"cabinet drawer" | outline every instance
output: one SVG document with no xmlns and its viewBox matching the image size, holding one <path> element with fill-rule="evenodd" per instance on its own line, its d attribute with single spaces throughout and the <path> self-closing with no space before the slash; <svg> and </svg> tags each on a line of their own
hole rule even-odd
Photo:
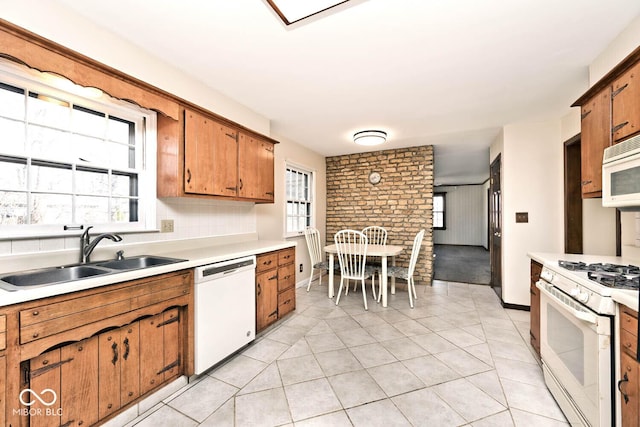
<svg viewBox="0 0 640 427">
<path fill-rule="evenodd" d="M 295 288 L 290 289 L 283 292 L 278 295 L 278 317 L 280 318 L 295 309 Z"/>
<path fill-rule="evenodd" d="M 44 300 L 41 305 L 31 307 L 20 311 L 20 343 L 24 344 L 95 322 L 132 311 L 164 301 L 189 294 L 193 275 L 189 272 L 171 276 L 164 276 L 132 282 L 132 285 L 89 295 L 48 303 Z"/>
<path fill-rule="evenodd" d="M 295 260 L 295 248 L 287 248 L 289 249 L 285 249 L 278 252 L 278 265 L 281 266 L 289 263 L 293 263 Z"/>
<path fill-rule="evenodd" d="M 277 267 L 278 261 L 278 253 L 274 252 L 269 252 L 271 253 L 262 254 L 257 257 L 256 272 L 260 272 L 268 270 Z"/>
<path fill-rule="evenodd" d="M 295 264 L 290 264 L 279 268 L 278 273 L 278 291 L 281 292 L 290 288 L 295 285 Z"/>
<path fill-rule="evenodd" d="M 620 341 L 621 349 L 635 359 L 637 354 L 637 349 L 638 341 L 636 335 L 631 333 L 627 330 L 621 329 L 620 334 Z"/>
<path fill-rule="evenodd" d="M 621 309 L 620 324 L 621 329 L 626 330 L 636 336 L 638 329 L 638 324 L 637 313 L 630 309 L 625 306 Z"/>
</svg>

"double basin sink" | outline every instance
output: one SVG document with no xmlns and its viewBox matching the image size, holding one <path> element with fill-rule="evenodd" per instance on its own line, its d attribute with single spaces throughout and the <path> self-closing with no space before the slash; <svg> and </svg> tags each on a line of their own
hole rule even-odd
<svg viewBox="0 0 640 427">
<path fill-rule="evenodd" d="M 186 261 L 182 259 L 146 255 L 114 260 L 101 261 L 85 264 L 76 264 L 64 266 L 46 268 L 15 273 L 0 277 L 0 288 L 9 291 L 14 291 L 74 281 L 92 277 L 112 274 L 126 271 L 142 269 L 169 264 Z"/>
</svg>

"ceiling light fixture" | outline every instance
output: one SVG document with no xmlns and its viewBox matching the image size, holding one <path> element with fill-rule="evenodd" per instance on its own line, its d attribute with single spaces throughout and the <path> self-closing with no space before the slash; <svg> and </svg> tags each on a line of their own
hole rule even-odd
<svg viewBox="0 0 640 427">
<path fill-rule="evenodd" d="M 377 130 L 366 130 L 355 133 L 352 137 L 355 143 L 360 145 L 369 146 L 379 145 L 385 142 L 387 137 L 387 133 L 383 131 Z"/>
<path fill-rule="evenodd" d="M 286 25 L 290 25 L 301 20 L 312 16 L 341 4 L 345 3 L 350 0 L 266 0 Z"/>
</svg>

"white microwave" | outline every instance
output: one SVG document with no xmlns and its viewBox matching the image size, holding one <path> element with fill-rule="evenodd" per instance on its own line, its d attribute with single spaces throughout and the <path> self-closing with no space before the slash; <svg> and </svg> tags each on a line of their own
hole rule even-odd
<svg viewBox="0 0 640 427">
<path fill-rule="evenodd" d="M 621 210 L 634 211 L 640 211 L 640 134 L 615 145 L 609 147 L 604 150 L 602 173 L 602 205 L 605 207 L 615 207 Z"/>
</svg>

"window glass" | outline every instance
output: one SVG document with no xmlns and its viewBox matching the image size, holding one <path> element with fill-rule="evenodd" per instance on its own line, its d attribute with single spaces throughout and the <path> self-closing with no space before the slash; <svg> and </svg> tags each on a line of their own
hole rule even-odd
<svg viewBox="0 0 640 427">
<path fill-rule="evenodd" d="M 27 224 L 28 207 L 27 198 L 29 193 L 23 192 L 0 191 L 0 225 L 16 225 Z"/>
<path fill-rule="evenodd" d="M 46 225 L 72 223 L 72 214 L 71 210 L 72 202 L 72 195 L 48 194 L 44 194 L 32 193 L 29 220 L 31 224 L 42 224 Z"/>
<path fill-rule="evenodd" d="M 25 113 L 24 96 L 24 90 L 20 88 L 6 84 L 0 83 L 0 116 L 12 119 L 22 120 L 23 122 Z"/>
<path fill-rule="evenodd" d="M 145 141 L 155 139 L 155 114 L 106 96 L 99 99 L 82 98 L 53 86 L 50 79 L 44 79 L 41 74 L 0 60 L 0 177 L 0 225 L 6 226 L 0 234 L 5 237 L 12 233 L 25 235 L 27 226 L 34 236 L 61 232 L 65 225 L 87 224 L 97 226 L 103 230 L 123 231 L 155 228 L 155 145 L 146 148 Z"/>
<path fill-rule="evenodd" d="M 29 169 L 31 188 L 32 191 L 46 192 L 65 193 L 71 194 L 73 190 L 72 175 L 71 166 L 37 161 L 32 161 L 31 168 Z"/>
<path fill-rule="evenodd" d="M 56 128 L 68 128 L 69 123 L 70 103 L 46 94 L 40 94 L 33 92 L 29 92 L 29 96 L 27 99 L 27 119 L 29 123 L 39 124 Z"/>
<path fill-rule="evenodd" d="M 312 217 L 312 188 L 313 176 L 312 172 L 299 167 L 287 166 L 286 171 L 285 183 L 286 187 L 286 235 L 297 235 L 303 232 L 306 227 L 312 225 L 313 218 Z"/>
<path fill-rule="evenodd" d="M 433 229 L 446 229 L 446 225 L 445 198 L 446 193 L 434 193 L 433 200 Z"/>
</svg>

